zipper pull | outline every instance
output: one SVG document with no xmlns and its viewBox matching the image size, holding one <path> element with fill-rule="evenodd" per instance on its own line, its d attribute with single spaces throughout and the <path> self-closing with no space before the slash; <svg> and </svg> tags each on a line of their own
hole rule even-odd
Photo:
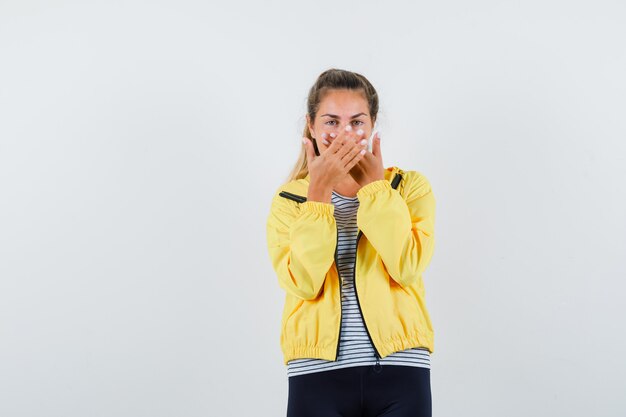
<svg viewBox="0 0 626 417">
<path fill-rule="evenodd" d="M 376 373 L 380 373 L 382 369 L 382 364 L 381 366 L 380 361 L 378 355 L 376 355 L 376 364 L 374 366 L 374 370 Z"/>
</svg>

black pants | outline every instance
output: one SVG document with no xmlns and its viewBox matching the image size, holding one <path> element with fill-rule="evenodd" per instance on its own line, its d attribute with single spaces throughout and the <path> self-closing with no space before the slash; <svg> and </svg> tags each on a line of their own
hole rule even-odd
<svg viewBox="0 0 626 417">
<path fill-rule="evenodd" d="M 289 377 L 289 393 L 287 411 L 287 417 L 422 417 L 432 417 L 430 377 L 430 369 L 418 367 L 393 365 L 358 366 L 318 372 Z"/>
</svg>

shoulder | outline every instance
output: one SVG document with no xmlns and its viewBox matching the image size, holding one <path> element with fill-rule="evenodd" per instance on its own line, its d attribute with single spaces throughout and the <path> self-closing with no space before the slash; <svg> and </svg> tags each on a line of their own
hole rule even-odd
<svg viewBox="0 0 626 417">
<path fill-rule="evenodd" d="M 404 169 L 397 166 L 393 166 L 385 169 L 390 172 L 390 181 L 392 181 L 396 173 L 400 174 L 402 178 L 399 184 L 398 189 L 403 196 L 407 197 L 418 198 L 432 191 L 430 182 L 423 172 L 416 170 Z"/>
<path fill-rule="evenodd" d="M 300 212 L 301 205 L 306 199 L 308 192 L 308 182 L 304 179 L 297 179 L 282 184 L 275 188 L 271 201 L 270 208 L 270 217 L 278 217 L 282 219 L 293 218 Z"/>
<path fill-rule="evenodd" d="M 275 188 L 272 199 L 273 202 L 281 202 L 285 200 L 289 201 L 290 200 L 294 203 L 296 203 L 303 198 L 306 199 L 308 192 L 308 182 L 304 179 L 297 179 L 282 184 Z"/>
<path fill-rule="evenodd" d="M 306 195 L 308 192 L 308 181 L 304 179 L 296 179 L 285 183 L 281 184 L 276 190 L 275 194 L 279 194 L 280 192 L 284 191 L 295 194 L 307 196 Z"/>
</svg>

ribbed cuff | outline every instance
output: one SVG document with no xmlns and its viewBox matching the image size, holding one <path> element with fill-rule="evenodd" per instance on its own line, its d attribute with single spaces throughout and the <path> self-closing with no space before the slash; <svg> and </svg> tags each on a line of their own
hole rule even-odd
<svg viewBox="0 0 626 417">
<path fill-rule="evenodd" d="M 331 203 L 322 202 L 310 200 L 308 200 L 300 204 L 301 211 L 309 212 L 313 212 L 322 214 L 326 214 L 332 216 L 334 215 L 334 205 Z"/>
<path fill-rule="evenodd" d="M 380 179 L 382 180 L 377 180 L 370 183 L 360 188 L 357 192 L 357 196 L 360 200 L 361 198 L 374 193 L 381 190 L 392 189 L 391 185 L 389 181 L 385 179 Z"/>
</svg>

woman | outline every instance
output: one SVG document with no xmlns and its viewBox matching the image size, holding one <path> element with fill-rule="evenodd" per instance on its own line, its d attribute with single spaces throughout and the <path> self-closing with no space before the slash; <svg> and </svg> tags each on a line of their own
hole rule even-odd
<svg viewBox="0 0 626 417">
<path fill-rule="evenodd" d="M 422 274 L 433 255 L 435 201 L 428 180 L 419 172 L 392 166 L 385 168 L 382 161 L 380 135 L 376 134 L 369 151 L 368 141 L 378 113 L 378 95 L 370 82 L 360 74 L 332 68 L 322 73 L 309 92 L 306 124 L 301 155 L 287 183 L 280 186 L 274 194 L 267 222 L 267 240 L 270 257 L 280 285 L 286 292 L 280 340 L 289 379 L 288 416 L 431 416 L 430 355 L 433 351 L 433 330 L 426 306 Z"/>
</svg>

